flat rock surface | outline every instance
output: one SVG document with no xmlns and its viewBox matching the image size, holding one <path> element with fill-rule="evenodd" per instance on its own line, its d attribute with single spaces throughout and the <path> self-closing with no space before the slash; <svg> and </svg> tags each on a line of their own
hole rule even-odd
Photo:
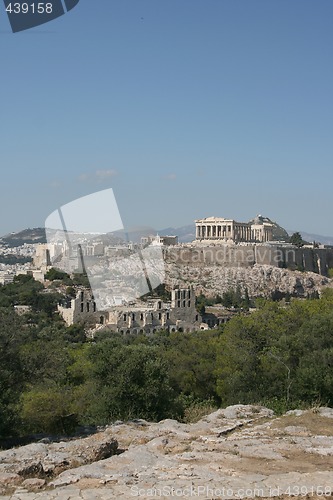
<svg viewBox="0 0 333 500">
<path fill-rule="evenodd" d="M 326 498 L 333 495 L 333 410 L 328 408 L 304 411 L 294 411 L 276 418 L 271 410 L 256 406 L 235 405 L 215 412 L 192 424 L 184 424 L 168 419 L 155 424 L 139 420 L 127 423 L 118 422 L 89 437 L 61 443 L 38 443 L 0 452 L 0 498 L 18 500 L 76 499 L 99 500 L 121 498 L 198 498 L 207 499 L 230 498 L 289 498 L 293 496 L 301 496 L 305 498 Z"/>
</svg>

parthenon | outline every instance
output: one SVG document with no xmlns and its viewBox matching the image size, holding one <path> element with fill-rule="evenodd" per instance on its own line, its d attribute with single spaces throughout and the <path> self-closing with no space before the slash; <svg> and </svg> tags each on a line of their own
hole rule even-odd
<svg viewBox="0 0 333 500">
<path fill-rule="evenodd" d="M 253 223 L 237 222 L 231 219 L 211 217 L 195 220 L 196 226 L 196 241 L 228 241 L 237 243 L 240 242 L 260 242 L 260 243 L 272 240 L 272 224 L 265 222 L 261 222 L 258 217 Z"/>
</svg>

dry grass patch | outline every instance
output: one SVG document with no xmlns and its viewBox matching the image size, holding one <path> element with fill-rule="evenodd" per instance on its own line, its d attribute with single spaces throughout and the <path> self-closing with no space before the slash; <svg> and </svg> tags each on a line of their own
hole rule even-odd
<svg viewBox="0 0 333 500">
<path fill-rule="evenodd" d="M 291 415 L 287 415 L 277 418 L 273 420 L 271 425 L 271 429 L 280 429 L 282 430 L 286 427 L 293 426 L 300 427 L 304 427 L 313 435 L 320 435 L 333 436 L 333 419 L 319 415 L 311 410 L 309 410 L 299 416 Z"/>
</svg>

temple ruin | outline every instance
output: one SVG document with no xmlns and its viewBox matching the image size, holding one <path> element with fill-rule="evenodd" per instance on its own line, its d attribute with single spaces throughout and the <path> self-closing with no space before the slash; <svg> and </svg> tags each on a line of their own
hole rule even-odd
<svg viewBox="0 0 333 500">
<path fill-rule="evenodd" d="M 261 221 L 260 216 L 257 216 L 253 223 L 238 222 L 232 219 L 221 218 L 217 217 L 211 217 L 195 220 L 196 228 L 196 241 L 208 242 L 215 241 L 240 243 L 238 242 L 259 243 L 263 243 L 272 240 L 273 234 L 273 225 L 269 223 Z"/>
</svg>

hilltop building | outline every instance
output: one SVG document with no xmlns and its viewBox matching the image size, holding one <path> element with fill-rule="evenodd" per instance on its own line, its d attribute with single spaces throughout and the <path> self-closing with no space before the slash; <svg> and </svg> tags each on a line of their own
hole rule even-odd
<svg viewBox="0 0 333 500">
<path fill-rule="evenodd" d="M 267 222 L 263 222 L 261 216 L 257 216 L 252 223 L 238 222 L 230 219 L 215 217 L 210 217 L 196 220 L 196 241 L 205 242 L 230 242 L 237 243 L 241 242 L 256 243 L 263 243 L 272 240 L 273 234 L 273 225 Z"/>
<path fill-rule="evenodd" d="M 177 245 L 178 243 L 178 236 L 174 235 L 170 235 L 162 236 L 158 235 L 152 235 L 141 237 L 141 245 L 144 246 L 149 244 L 156 245 L 164 246 Z"/>
</svg>

